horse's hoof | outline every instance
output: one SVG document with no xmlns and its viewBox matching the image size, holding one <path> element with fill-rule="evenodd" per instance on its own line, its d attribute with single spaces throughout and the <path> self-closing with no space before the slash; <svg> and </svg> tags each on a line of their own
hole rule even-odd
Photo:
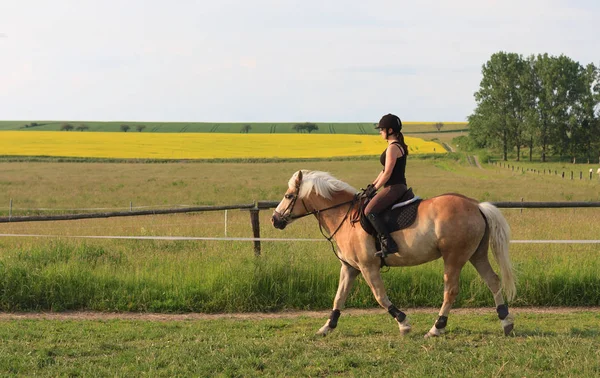
<svg viewBox="0 0 600 378">
<path fill-rule="evenodd" d="M 435 324 L 424 337 L 425 338 L 438 337 L 445 333 L 445 329 L 439 329 L 435 327 Z"/>
<path fill-rule="evenodd" d="M 506 318 L 501 321 L 501 324 L 505 335 L 508 336 L 512 331 L 514 327 L 514 316 L 510 313 Z"/>
<path fill-rule="evenodd" d="M 400 333 L 402 336 L 407 334 L 410 333 L 411 329 L 411 327 L 407 320 L 406 319 L 402 322 L 399 322 L 399 329 Z"/>
<path fill-rule="evenodd" d="M 428 333 L 424 335 L 425 340 L 426 339 L 430 338 L 439 337 L 440 335 L 435 333 L 429 332 Z"/>
<path fill-rule="evenodd" d="M 325 325 L 319 329 L 316 333 L 316 335 L 327 336 L 333 329 L 328 326 L 329 325 Z"/>
</svg>

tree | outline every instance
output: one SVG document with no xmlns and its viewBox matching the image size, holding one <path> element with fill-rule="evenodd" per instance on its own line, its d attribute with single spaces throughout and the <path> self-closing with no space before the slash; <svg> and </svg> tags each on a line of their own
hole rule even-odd
<svg viewBox="0 0 600 378">
<path fill-rule="evenodd" d="M 68 123 L 66 123 L 62 125 L 61 130 L 66 131 L 68 131 L 73 130 L 74 126 Z"/>
<path fill-rule="evenodd" d="M 443 128 L 444 124 L 442 122 L 438 122 L 434 124 L 434 126 L 437 130 L 439 132 Z"/>
<path fill-rule="evenodd" d="M 516 145 L 519 156 L 522 143 L 522 134 L 524 122 L 524 110 L 521 89 L 523 82 L 523 75 L 526 67 L 521 56 L 515 53 L 498 52 L 492 55 L 490 59 L 482 68 L 482 78 L 479 91 L 475 93 L 477 106 L 473 115 L 469 117 L 470 129 L 478 145 L 502 147 L 503 159 L 507 160 L 508 150 Z"/>
<path fill-rule="evenodd" d="M 306 130 L 309 134 L 310 133 L 319 129 L 317 124 L 306 122 L 304 125 Z"/>
<path fill-rule="evenodd" d="M 142 132 L 146 127 L 145 125 L 136 125 L 136 129 L 138 132 Z"/>
<path fill-rule="evenodd" d="M 556 102 L 556 106 L 552 109 L 552 113 L 555 119 L 555 126 L 552 131 L 553 141 L 553 149 L 562 156 L 568 156 L 573 160 L 579 149 L 578 147 L 582 141 L 581 124 L 577 119 L 576 115 L 578 106 L 585 91 L 582 73 L 583 68 L 580 64 L 561 54 L 554 62 L 553 70 L 554 76 L 554 98 Z"/>
<path fill-rule="evenodd" d="M 243 125 L 240 132 L 243 133 L 248 133 L 251 129 L 252 128 L 251 125 L 247 124 L 246 124 L 244 125 Z"/>
<path fill-rule="evenodd" d="M 124 125 L 126 124 L 120 126 L 121 131 L 126 132 L 130 129 L 130 126 L 128 125 Z"/>
<path fill-rule="evenodd" d="M 594 145 L 600 141 L 600 129 L 598 120 L 596 117 L 595 112 L 600 102 L 600 86 L 598 74 L 598 68 L 593 64 L 588 64 L 586 67 L 580 66 L 575 87 L 576 89 L 572 108 L 570 112 L 568 136 L 570 140 L 570 154 L 573 161 L 576 154 L 585 156 L 589 162 L 595 153 Z"/>
<path fill-rule="evenodd" d="M 319 129 L 317 125 L 313 123 L 307 122 L 300 124 L 296 124 L 291 128 L 294 130 L 301 133 L 306 132 L 311 133 L 311 132 Z"/>
<path fill-rule="evenodd" d="M 302 124 L 296 124 L 291 128 L 295 131 L 301 133 L 305 131 L 305 126 Z"/>
<path fill-rule="evenodd" d="M 600 156 L 600 123 L 598 115 L 600 100 L 600 76 L 598 68 L 592 64 L 584 66 L 563 55 L 557 57 L 543 54 L 523 59 L 517 54 L 500 52 L 492 55 L 490 59 L 482 68 L 482 78 L 480 88 L 475 94 L 477 106 L 473 114 L 469 116 L 470 130 L 469 136 L 476 145 L 482 147 L 500 147 L 505 161 L 508 151 L 516 149 L 518 161 L 521 155 L 521 148 L 526 145 L 529 149 L 529 159 L 532 160 L 533 150 L 538 147 L 541 151 L 541 160 L 545 162 L 549 153 L 567 156 L 574 162 L 577 156 L 587 156 L 588 160 L 598 151 Z"/>
<path fill-rule="evenodd" d="M 76 127 L 77 132 L 78 131 L 82 131 L 87 130 L 90 128 L 87 125 L 83 124 L 82 124 Z"/>
</svg>

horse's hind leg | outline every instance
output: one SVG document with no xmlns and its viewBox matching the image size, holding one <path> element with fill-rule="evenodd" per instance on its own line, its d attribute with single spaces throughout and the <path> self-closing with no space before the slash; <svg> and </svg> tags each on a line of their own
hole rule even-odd
<svg viewBox="0 0 600 378">
<path fill-rule="evenodd" d="M 440 310 L 438 319 L 436 322 L 425 336 L 425 338 L 436 336 L 439 336 L 445 332 L 445 328 L 447 324 L 448 316 L 452 306 L 459 292 L 459 282 L 460 272 L 464 264 L 457 267 L 452 265 L 445 261 L 444 272 L 444 300 Z"/>
<path fill-rule="evenodd" d="M 498 276 L 494 271 L 490 264 L 487 251 L 488 245 L 487 241 L 482 243 L 475 254 L 471 257 L 470 262 L 471 262 L 490 290 L 494 298 L 497 313 L 506 336 L 514 329 L 514 316 L 508 312 L 508 307 L 505 303 L 501 289 L 501 282 Z"/>
<path fill-rule="evenodd" d="M 336 328 L 338 320 L 340 315 L 340 311 L 344 308 L 344 305 L 353 283 L 360 272 L 360 271 L 343 262 L 341 268 L 338 289 L 334 300 L 332 313 L 324 326 L 320 328 L 317 334 L 325 336 Z"/>
</svg>

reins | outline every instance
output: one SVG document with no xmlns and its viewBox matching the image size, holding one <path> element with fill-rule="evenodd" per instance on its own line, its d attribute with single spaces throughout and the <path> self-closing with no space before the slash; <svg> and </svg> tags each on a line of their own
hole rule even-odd
<svg viewBox="0 0 600 378">
<path fill-rule="evenodd" d="M 345 261 L 341 259 L 336 251 L 332 240 L 340 229 L 349 216 L 354 204 L 360 196 L 357 194 L 353 196 L 352 200 L 343 202 L 323 209 L 309 211 L 303 199 L 302 198 L 302 203 L 307 213 L 300 215 L 293 215 L 291 214 L 299 196 L 301 182 L 296 184 L 296 190 L 294 196 L 286 208 L 281 214 L 284 214 L 289 211 L 288 219 L 293 220 L 299 219 L 311 215 L 316 215 L 319 223 L 319 229 L 324 238 L 330 242 L 334 254 L 341 262 L 346 263 Z M 320 213 L 350 204 L 345 215 L 335 230 L 328 237 L 324 232 L 320 217 Z"/>
<path fill-rule="evenodd" d="M 302 218 L 309 215 L 316 215 L 319 225 L 319 229 L 321 233 L 326 240 L 331 243 L 332 250 L 334 254 L 341 262 L 346 263 L 343 259 L 341 259 L 336 251 L 332 240 L 337 233 L 341 228 L 344 223 L 348 217 L 357 199 L 357 195 L 355 195 L 352 200 L 343 202 L 327 208 L 315 210 L 309 212 L 303 200 L 302 199 L 302 203 L 304 207 L 307 211 L 307 213 L 298 216 L 290 215 L 290 219 L 297 219 Z M 330 236 L 327 236 L 324 231 L 320 217 L 321 212 L 337 208 L 348 204 L 350 204 L 346 213 L 340 223 Z"/>
<path fill-rule="evenodd" d="M 356 194 L 351 201 L 347 201 L 330 208 L 320 210 L 316 212 L 319 225 L 319 229 L 321 233 L 326 239 L 326 240 L 330 242 L 334 255 L 342 262 L 347 264 L 347 262 L 340 258 L 338 254 L 335 249 L 335 247 L 332 241 L 334 237 L 341 228 L 344 223 L 348 217 L 350 213 L 357 198 Z M 346 204 L 350 204 L 346 213 L 344 217 L 338 226 L 332 234 L 328 238 L 323 231 L 322 224 L 320 218 L 319 219 L 320 212 L 344 205 Z"/>
<path fill-rule="evenodd" d="M 307 211 L 307 213 L 300 215 L 289 215 L 289 218 L 293 220 L 305 217 L 306 216 L 315 214 L 319 215 L 319 213 L 325 211 L 340 207 L 347 204 L 353 203 L 357 200 L 354 197 L 352 200 L 341 203 L 338 204 L 327 208 L 316 210 L 315 210 L 308 212 L 308 210 L 304 202 L 304 200 L 302 200 L 303 205 Z M 348 212 L 344 218 L 344 221 L 347 216 L 348 216 L 349 212 Z M 351 206 L 350 209 L 352 208 Z"/>
</svg>

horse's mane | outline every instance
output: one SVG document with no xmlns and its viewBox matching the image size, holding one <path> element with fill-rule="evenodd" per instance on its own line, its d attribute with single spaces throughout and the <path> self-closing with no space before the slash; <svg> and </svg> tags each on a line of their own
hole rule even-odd
<svg viewBox="0 0 600 378">
<path fill-rule="evenodd" d="M 310 194 L 314 190 L 316 194 L 325 198 L 331 199 L 333 193 L 342 191 L 350 194 L 354 194 L 358 191 L 348 184 L 334 177 L 329 172 L 302 170 L 302 182 L 300 187 L 300 191 L 298 195 L 299 198 L 304 198 Z M 288 183 L 290 189 L 295 188 L 295 184 L 298 173 L 297 171 L 291 178 Z"/>
</svg>

